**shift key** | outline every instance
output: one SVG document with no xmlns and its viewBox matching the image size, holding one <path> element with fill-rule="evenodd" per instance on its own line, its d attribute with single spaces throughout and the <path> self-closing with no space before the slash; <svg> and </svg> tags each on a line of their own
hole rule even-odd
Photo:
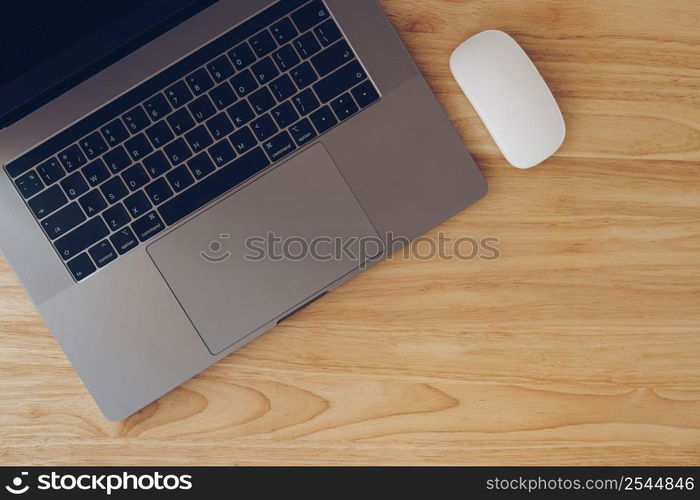
<svg viewBox="0 0 700 500">
<path fill-rule="evenodd" d="M 355 60 L 329 75 L 322 80 L 313 85 L 313 87 L 321 101 L 325 103 L 337 97 L 351 88 L 365 80 L 367 76 L 361 65 Z"/>
<path fill-rule="evenodd" d="M 64 260 L 68 260 L 82 252 L 84 250 L 93 245 L 108 235 L 109 231 L 105 223 L 99 218 L 94 218 L 61 238 L 55 242 L 56 249 Z"/>
</svg>

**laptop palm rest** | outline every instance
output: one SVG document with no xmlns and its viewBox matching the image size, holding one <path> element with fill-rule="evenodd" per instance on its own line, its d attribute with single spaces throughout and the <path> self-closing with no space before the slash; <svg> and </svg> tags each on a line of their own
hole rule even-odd
<svg viewBox="0 0 700 500">
<path fill-rule="evenodd" d="M 361 262 L 377 256 L 383 249 L 376 232 L 323 145 L 318 145 L 282 164 L 148 247 L 150 256 L 212 354 L 220 353 L 270 322 L 293 311 L 338 279 L 359 266 Z"/>
</svg>

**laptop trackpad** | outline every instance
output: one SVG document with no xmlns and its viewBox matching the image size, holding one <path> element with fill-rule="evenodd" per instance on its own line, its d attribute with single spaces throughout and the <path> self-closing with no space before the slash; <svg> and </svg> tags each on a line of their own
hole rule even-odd
<svg viewBox="0 0 700 500">
<path fill-rule="evenodd" d="M 375 231 L 323 145 L 319 144 L 276 168 L 148 247 L 148 252 L 212 354 L 221 352 L 268 323 L 289 313 L 342 276 L 358 267 L 362 258 L 358 239 L 364 238 L 365 260 L 377 256 L 381 248 Z M 348 242 L 347 251 L 341 249 Z"/>
</svg>

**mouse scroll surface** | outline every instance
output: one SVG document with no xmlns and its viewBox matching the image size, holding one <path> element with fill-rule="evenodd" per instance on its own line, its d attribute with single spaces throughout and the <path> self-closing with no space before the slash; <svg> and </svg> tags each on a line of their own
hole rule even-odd
<svg viewBox="0 0 700 500">
<path fill-rule="evenodd" d="M 555 99 L 537 69 L 522 48 L 506 33 L 491 30 L 477 34 L 460 45 L 453 53 L 450 60 L 451 70 L 457 81 L 508 162 L 518 168 L 530 168 L 542 162 L 554 153 L 562 144 L 565 134 L 564 120 Z"/>
</svg>

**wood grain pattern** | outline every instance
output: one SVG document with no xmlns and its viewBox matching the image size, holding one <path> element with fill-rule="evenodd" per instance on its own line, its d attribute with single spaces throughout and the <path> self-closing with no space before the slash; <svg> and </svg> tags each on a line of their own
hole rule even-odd
<svg viewBox="0 0 700 500">
<path fill-rule="evenodd" d="M 589 0 L 583 1 L 385 0 L 381 2 L 490 182 L 490 193 L 483 201 L 437 228 L 452 236 L 497 236 L 502 257 L 494 261 L 428 261 L 397 259 L 380 264 L 123 423 L 109 423 L 101 415 L 5 264 L 0 264 L 0 460 L 1 464 L 695 464 L 700 460 L 700 60 L 700 4 L 694 0 Z M 561 151 L 546 164 L 527 172 L 508 167 L 448 72 L 447 54 L 469 35 L 493 27 L 511 33 L 531 55 L 560 102 L 569 132 Z"/>
</svg>

